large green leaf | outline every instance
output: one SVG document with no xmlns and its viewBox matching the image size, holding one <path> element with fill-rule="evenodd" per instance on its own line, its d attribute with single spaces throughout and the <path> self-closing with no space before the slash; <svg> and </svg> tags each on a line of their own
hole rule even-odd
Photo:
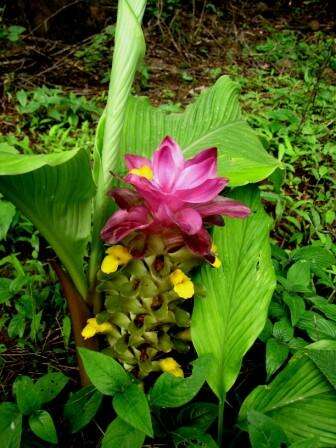
<svg viewBox="0 0 336 448">
<path fill-rule="evenodd" d="M 144 97 L 130 99 L 128 105 L 121 143 L 121 151 L 135 153 L 150 156 L 164 137 L 169 134 L 177 141 L 182 148 L 186 157 L 190 157 L 201 150 L 213 146 L 217 147 L 219 152 L 218 164 L 219 174 L 228 177 L 230 181 L 230 186 L 242 185 L 263 179 L 272 173 L 279 165 L 278 161 L 266 153 L 260 141 L 248 124 L 243 120 L 238 100 L 238 86 L 227 77 L 221 77 L 214 86 L 202 93 L 193 104 L 189 105 L 183 113 L 169 113 L 151 106 L 148 99 Z"/>
<path fill-rule="evenodd" d="M 9 200 L 26 216 L 32 221 L 53 248 L 68 271 L 82 296 L 85 297 L 87 292 L 86 279 L 83 268 L 83 259 L 90 234 L 91 222 L 91 198 L 94 192 L 94 186 L 90 169 L 88 153 L 84 150 L 45 155 L 29 155 L 11 154 L 7 152 L 0 152 L 0 192 Z"/>
<path fill-rule="evenodd" d="M 192 321 L 192 339 L 198 354 L 211 354 L 214 359 L 207 379 L 211 387 L 221 400 L 234 383 L 239 372 L 243 356 L 255 341 L 265 324 L 269 302 L 275 286 L 275 279 L 270 254 L 269 234 L 270 220 L 265 213 L 261 204 L 257 187 L 245 187 L 236 190 L 231 196 L 251 207 L 252 215 L 246 219 L 226 219 L 224 228 L 218 228 L 214 231 L 213 239 L 218 248 L 219 256 L 222 261 L 222 265 L 218 270 L 208 266 L 204 266 L 201 271 L 199 280 L 206 290 L 206 298 L 196 298 Z"/>
<path fill-rule="evenodd" d="M 322 447 L 336 447 L 336 392 L 317 365 L 305 354 L 300 357 L 292 360 L 286 368 L 267 386 L 258 386 L 245 400 L 240 410 L 239 419 L 240 425 L 245 428 L 248 414 L 251 410 L 258 411 L 271 418 L 284 431 L 291 442 L 297 442 L 307 439 L 316 439 L 315 448 Z"/>
<path fill-rule="evenodd" d="M 22 415 L 19 410 L 15 403 L 8 402 L 4 402 L 0 404 L 0 446 L 8 448 L 19 448 L 21 444 L 22 422 Z"/>
</svg>

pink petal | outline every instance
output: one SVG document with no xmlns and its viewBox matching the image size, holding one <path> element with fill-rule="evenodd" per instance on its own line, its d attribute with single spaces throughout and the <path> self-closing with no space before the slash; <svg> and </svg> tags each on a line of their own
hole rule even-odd
<svg viewBox="0 0 336 448">
<path fill-rule="evenodd" d="M 145 157 L 131 154 L 126 154 L 125 157 L 125 161 L 126 167 L 130 170 L 136 168 L 140 168 L 144 166 L 147 166 L 152 167 L 152 164 L 150 160 Z"/>
<path fill-rule="evenodd" d="M 224 178 L 218 178 L 214 179 L 208 179 L 202 184 L 194 188 L 190 189 L 179 190 L 178 195 L 181 199 L 188 203 L 194 204 L 199 203 L 208 202 L 214 199 L 227 184 L 229 182 Z"/>
<path fill-rule="evenodd" d="M 139 206 L 133 208 L 128 211 L 124 210 L 119 210 L 112 215 L 107 222 L 101 232 L 101 236 L 104 241 L 109 244 L 114 244 L 122 239 L 135 230 L 143 229 L 149 226 L 151 222 L 150 222 L 148 214 L 148 210 L 143 206 Z"/>
<path fill-rule="evenodd" d="M 115 201 L 119 207 L 119 208 L 124 209 L 128 209 L 140 203 L 141 199 L 138 194 L 134 191 L 129 189 L 123 188 L 115 188 L 109 192 L 109 194 Z"/>
<path fill-rule="evenodd" d="M 232 217 L 243 218 L 249 216 L 251 212 L 249 208 L 239 202 L 227 197 L 218 196 L 212 201 L 208 203 L 200 204 L 195 206 L 195 208 L 202 216 L 219 215 L 224 215 Z"/>
<path fill-rule="evenodd" d="M 176 190 L 183 189 L 188 189 L 193 188 L 203 183 L 208 179 L 216 177 L 216 157 L 209 157 L 197 163 L 190 164 L 184 168 L 182 172 L 179 176 L 175 186 Z"/>
<path fill-rule="evenodd" d="M 184 237 L 185 242 L 192 252 L 193 252 L 201 256 L 205 256 L 210 254 L 211 253 L 211 249 L 212 243 L 211 238 L 208 232 L 203 228 L 199 231 L 199 232 L 194 235 L 189 235 L 185 234 Z"/>
<path fill-rule="evenodd" d="M 200 231 L 202 227 L 202 219 L 200 214 L 195 210 L 191 208 L 184 208 L 174 214 L 173 217 L 174 222 L 176 223 L 183 233 L 185 233 L 189 235 L 193 235 Z"/>
<path fill-rule="evenodd" d="M 213 170 L 209 172 L 209 178 L 212 178 L 217 176 L 217 148 L 213 147 L 212 147 L 202 151 L 198 154 L 192 158 L 186 161 L 185 164 L 186 167 L 203 162 L 205 160 L 209 159 L 213 159 L 215 163 Z"/>
<path fill-rule="evenodd" d="M 157 209 L 162 201 L 161 200 L 161 196 L 160 192 L 150 181 L 143 177 L 131 174 L 129 174 L 124 178 L 125 182 L 129 183 L 134 186 L 139 194 L 149 205 L 153 211 Z"/>
<path fill-rule="evenodd" d="M 158 182 L 162 189 L 167 192 L 170 191 L 176 180 L 180 172 L 184 166 L 184 159 L 180 148 L 174 140 L 167 136 L 162 142 L 158 150 L 154 152 L 153 160 L 154 178 L 156 182 Z"/>
</svg>

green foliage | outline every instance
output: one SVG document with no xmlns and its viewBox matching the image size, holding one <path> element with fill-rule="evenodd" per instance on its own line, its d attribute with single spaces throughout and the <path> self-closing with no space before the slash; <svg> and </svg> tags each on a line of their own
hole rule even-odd
<svg viewBox="0 0 336 448">
<path fill-rule="evenodd" d="M 186 157 L 190 157 L 202 149 L 213 146 L 218 147 L 218 170 L 220 175 L 229 177 L 231 186 L 255 182 L 266 177 L 276 169 L 279 163 L 265 152 L 260 142 L 248 125 L 242 118 L 238 100 L 238 90 L 236 84 L 226 77 L 222 77 L 209 89 L 201 94 L 194 103 L 188 106 L 183 113 L 169 113 L 151 106 L 145 97 L 131 98 L 128 104 L 121 142 L 121 147 L 126 149 L 120 153 L 120 158 L 127 148 L 133 148 L 133 152 L 146 156 L 150 156 L 165 135 L 170 135 L 180 144 Z"/>
<path fill-rule="evenodd" d="M 87 373 L 93 385 L 103 394 L 113 396 L 116 392 L 123 391 L 125 387 L 131 384 L 131 378 L 116 360 L 111 357 L 101 353 L 82 348 L 78 348 L 79 352 L 83 362 L 85 370 Z"/>
<path fill-rule="evenodd" d="M 0 24 L 0 40 L 6 40 L 10 42 L 8 43 L 17 43 L 21 40 L 21 36 L 24 32 L 27 29 L 21 26 L 15 25 L 6 26 L 2 24 Z"/>
<path fill-rule="evenodd" d="M 267 386 L 259 386 L 251 392 L 242 405 L 239 416 L 240 425 L 246 429 L 246 420 L 252 410 L 259 412 L 272 419 L 285 433 L 290 441 L 294 442 L 312 438 L 316 438 L 316 447 L 334 446 L 336 442 L 336 434 L 335 430 L 336 414 L 335 410 L 336 396 L 335 390 L 316 363 L 310 360 L 308 356 L 303 355 L 292 359 L 288 366 Z M 320 349 L 328 351 L 328 346 Z M 333 368 L 329 364 L 329 369 Z"/>
<path fill-rule="evenodd" d="M 22 429 L 22 415 L 19 410 L 16 404 L 7 402 L 5 402 L 0 404 L 0 440 L 1 446 L 12 448 L 20 448 L 21 435 Z"/>
<path fill-rule="evenodd" d="M 103 395 L 92 386 L 86 386 L 71 395 L 65 405 L 64 410 L 64 416 L 68 423 L 71 431 L 73 433 L 77 432 L 87 425 L 95 416 L 101 404 Z"/>
<path fill-rule="evenodd" d="M 43 129 L 52 124 L 58 123 L 72 127 L 77 127 L 80 122 L 97 118 L 101 113 L 101 108 L 97 105 L 95 101 L 89 100 L 84 96 L 77 95 L 71 92 L 67 94 L 59 89 L 50 88 L 43 86 L 30 91 L 20 90 L 15 94 L 18 102 L 17 110 L 29 124 L 31 128 Z"/>
<path fill-rule="evenodd" d="M 113 398 L 113 407 L 119 417 L 121 418 L 133 427 L 143 432 L 153 438 L 153 431 L 149 407 L 146 396 L 141 387 L 141 385 L 135 384 L 130 384 L 122 391 L 116 393 Z"/>
<path fill-rule="evenodd" d="M 192 375 L 186 378 L 178 378 L 168 373 L 163 373 L 156 381 L 151 391 L 149 397 L 151 406 L 158 407 L 178 407 L 183 405 L 190 401 L 200 390 L 210 370 L 211 362 L 211 357 L 205 356 L 197 359 L 193 364 L 194 365 Z"/>
<path fill-rule="evenodd" d="M 35 435 L 43 440 L 53 444 L 57 444 L 57 435 L 53 420 L 50 414 L 41 408 L 44 404 L 54 399 L 61 392 L 68 382 L 68 378 L 61 373 L 57 372 L 44 375 L 35 382 L 29 376 L 18 376 L 13 385 L 13 394 L 16 400 L 16 404 L 9 402 L 0 403 L 0 439 L 1 445 L 5 448 L 18 448 L 21 446 L 22 424 L 23 417 L 27 416 L 30 429 Z"/>
<path fill-rule="evenodd" d="M 12 221 L 15 215 L 15 207 L 9 202 L 0 199 L 0 241 L 6 238 L 6 236 Z"/>
<path fill-rule="evenodd" d="M 252 212 L 251 216 L 245 220 L 233 219 L 227 219 L 224 228 L 216 229 L 213 234 L 213 239 L 218 248 L 219 256 L 222 261 L 222 267 L 215 269 L 206 266 L 202 268 L 200 279 L 207 292 L 206 299 L 196 298 L 192 321 L 192 340 L 199 355 L 209 354 L 213 356 L 212 367 L 207 379 L 214 392 L 221 399 L 234 383 L 238 375 L 241 365 L 243 356 L 255 341 L 265 324 L 269 302 L 275 285 L 273 269 L 270 257 L 270 249 L 268 237 L 270 226 L 270 222 L 261 205 L 257 188 L 246 187 L 238 190 L 231 196 L 242 202 L 251 208 Z"/>
<path fill-rule="evenodd" d="M 101 448 L 109 448 L 113 446 L 125 448 L 141 448 L 145 439 L 145 435 L 143 432 L 136 429 L 128 424 L 123 420 L 121 418 L 117 417 L 108 427 L 103 438 Z"/>
</svg>

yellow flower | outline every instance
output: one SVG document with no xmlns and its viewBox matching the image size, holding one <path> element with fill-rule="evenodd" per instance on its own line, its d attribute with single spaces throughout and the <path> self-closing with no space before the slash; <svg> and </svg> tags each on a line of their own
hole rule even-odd
<svg viewBox="0 0 336 448">
<path fill-rule="evenodd" d="M 173 358 L 169 357 L 159 361 L 160 368 L 161 368 L 163 372 L 166 372 L 171 374 L 176 377 L 184 377 L 184 375 L 183 371 L 181 367 Z"/>
<path fill-rule="evenodd" d="M 170 275 L 170 280 L 174 287 L 173 289 L 179 297 L 186 299 L 191 298 L 194 294 L 194 286 L 192 282 L 189 277 L 185 275 L 183 271 L 179 269 L 177 269 L 171 274 Z"/>
<path fill-rule="evenodd" d="M 99 333 L 107 334 L 109 333 L 113 330 L 113 326 L 109 322 L 105 322 L 100 324 L 97 322 L 96 318 L 91 318 L 87 320 L 87 324 L 83 329 L 81 333 L 82 336 L 85 340 L 90 338 L 94 336 Z"/>
<path fill-rule="evenodd" d="M 117 270 L 120 265 L 125 265 L 133 258 L 126 248 L 120 245 L 116 245 L 107 249 L 106 252 L 107 255 L 103 259 L 101 267 L 102 272 L 109 274 L 117 271 Z"/>
<path fill-rule="evenodd" d="M 215 260 L 211 265 L 216 268 L 219 268 L 221 265 L 222 264 L 221 261 L 217 255 L 218 251 L 217 250 L 217 246 L 213 243 L 211 248 L 211 252 L 215 255 Z"/>
<path fill-rule="evenodd" d="M 129 171 L 130 174 L 134 174 L 139 176 L 144 177 L 149 180 L 152 180 L 153 178 L 153 172 L 151 168 L 149 166 L 145 165 L 139 168 L 134 168 Z"/>
</svg>

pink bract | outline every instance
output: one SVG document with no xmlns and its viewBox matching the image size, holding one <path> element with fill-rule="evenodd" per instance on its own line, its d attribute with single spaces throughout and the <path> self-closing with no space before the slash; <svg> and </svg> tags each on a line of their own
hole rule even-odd
<svg viewBox="0 0 336 448">
<path fill-rule="evenodd" d="M 135 188 L 135 190 L 119 188 L 112 191 L 111 195 L 122 210 L 117 211 L 107 222 L 102 231 L 102 237 L 108 244 L 115 244 L 133 231 L 160 232 L 160 229 L 173 228 L 184 236 L 184 240 L 191 250 L 203 256 L 211 252 L 211 238 L 204 226 L 208 224 L 222 225 L 222 215 L 238 218 L 246 218 L 250 213 L 250 209 L 239 202 L 218 195 L 228 183 L 228 179 L 217 176 L 217 152 L 216 148 L 205 149 L 189 160 L 185 160 L 180 147 L 171 137 L 166 137 L 153 155 L 152 160 L 139 156 L 129 154 L 125 156 L 126 165 L 129 171 L 124 180 Z M 146 166 L 152 170 L 153 175 L 150 180 L 138 174 L 132 173 L 134 169 L 138 170 Z"/>
</svg>

